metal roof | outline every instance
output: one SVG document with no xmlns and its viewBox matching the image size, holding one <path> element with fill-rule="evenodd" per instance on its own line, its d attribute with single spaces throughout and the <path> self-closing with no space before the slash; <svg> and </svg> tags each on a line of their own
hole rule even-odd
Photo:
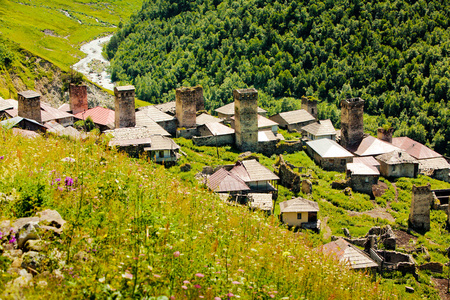
<svg viewBox="0 0 450 300">
<path fill-rule="evenodd" d="M 151 106 L 147 106 L 136 112 L 136 122 L 146 120 L 144 119 L 149 118 L 156 122 L 158 122 L 171 121 L 175 119 L 175 117 L 165 113 L 161 111 L 154 106 L 153 105 Z"/>
<path fill-rule="evenodd" d="M 380 173 L 377 168 L 373 166 L 369 166 L 361 163 L 347 163 L 346 168 L 350 171 L 352 175 L 371 175 L 376 176 L 380 175 Z"/>
<path fill-rule="evenodd" d="M 225 105 L 215 110 L 218 113 L 220 113 L 225 115 L 232 116 L 235 114 L 235 103 L 233 102 L 230 103 Z M 257 109 L 257 113 L 266 113 L 267 111 L 259 107 Z"/>
<path fill-rule="evenodd" d="M 364 164 L 368 166 L 380 166 L 380 163 L 372 156 L 367 156 L 363 157 L 354 157 L 353 159 L 353 163 L 360 163 Z"/>
<path fill-rule="evenodd" d="M 165 113 L 170 113 L 168 114 L 174 115 L 176 112 L 176 101 L 171 101 L 169 102 L 168 102 L 160 104 L 155 104 L 154 107 Z"/>
<path fill-rule="evenodd" d="M 271 120 L 265 117 L 258 114 L 257 116 L 258 124 L 258 129 L 266 128 L 269 127 L 276 126 L 280 125 L 278 123 Z M 235 120 L 235 116 L 231 117 L 232 120 Z"/>
<path fill-rule="evenodd" d="M 71 110 L 70 105 L 69 103 L 65 103 L 59 107 L 58 110 L 60 110 L 66 112 L 70 112 Z"/>
<path fill-rule="evenodd" d="M 272 130 L 261 130 L 263 131 L 258 131 L 258 142 L 274 141 L 279 140 L 284 140 L 284 137 L 280 134 L 279 133 L 275 135 Z"/>
<path fill-rule="evenodd" d="M 5 111 L 5 110 L 17 108 L 18 107 L 13 107 L 15 106 L 11 103 L 7 101 L 2 99 L 1 101 L 0 99 L 0 111 Z"/>
<path fill-rule="evenodd" d="M 436 152 L 424 145 L 408 137 L 397 137 L 392 139 L 392 144 L 405 151 L 410 155 L 417 159 L 422 159 L 442 157 L 442 155 Z"/>
<path fill-rule="evenodd" d="M 328 120 L 321 120 L 320 119 L 318 123 L 312 123 L 301 128 L 303 130 L 315 136 L 317 136 L 336 135 L 336 131 L 331 121 L 332 120 L 326 119 Z"/>
<path fill-rule="evenodd" d="M 408 163 L 412 163 L 414 164 L 419 162 L 405 151 L 401 150 L 395 150 L 388 153 L 385 153 L 378 156 L 375 158 L 379 161 L 381 161 L 389 165 L 402 164 Z"/>
<path fill-rule="evenodd" d="M 249 193 L 248 196 L 248 203 L 249 207 L 267 211 L 267 210 L 271 210 L 273 209 L 273 205 L 272 194 L 268 193 Z"/>
<path fill-rule="evenodd" d="M 215 123 L 208 123 L 204 124 L 212 134 L 212 135 L 216 136 L 234 134 L 235 132 L 235 130 L 221 123 L 213 122 Z"/>
<path fill-rule="evenodd" d="M 377 263 L 373 261 L 370 257 L 361 250 L 341 238 L 337 240 L 329 243 L 322 246 L 322 251 L 327 254 L 335 256 L 340 262 L 347 264 L 353 269 L 370 268 L 378 267 Z"/>
<path fill-rule="evenodd" d="M 354 153 L 355 154 L 359 156 L 373 156 L 381 154 L 390 152 L 396 150 L 400 150 L 399 148 L 389 143 L 371 136 L 368 136 L 364 138 L 363 139 L 358 147 Z"/>
<path fill-rule="evenodd" d="M 329 139 L 317 139 L 319 140 L 315 140 L 306 142 L 307 146 L 308 146 L 319 155 L 323 158 L 330 158 L 353 157 L 353 154 L 352 154 L 334 141 Z"/>
<path fill-rule="evenodd" d="M 419 163 L 419 169 L 422 170 L 434 170 L 449 169 L 450 167 L 449 163 L 447 161 L 444 157 L 438 157 L 436 158 L 422 159 L 418 161 Z"/>
<path fill-rule="evenodd" d="M 99 106 L 94 108 L 93 108 L 86 110 L 88 111 L 77 113 L 79 114 L 74 115 L 76 119 L 84 120 L 88 117 L 92 117 L 91 118 L 95 124 L 97 124 L 105 126 L 109 126 L 114 129 L 115 117 L 115 113 L 113 110 L 105 108 Z"/>
<path fill-rule="evenodd" d="M 223 121 L 222 119 L 215 117 L 205 113 L 203 113 L 196 117 L 196 124 L 198 125 L 202 125 L 208 123 L 218 123 Z"/>
<path fill-rule="evenodd" d="M 52 107 L 48 104 L 41 101 L 40 108 L 41 106 L 41 118 L 43 123 L 48 121 L 61 119 L 73 117 L 75 116 L 71 114 Z"/>
<path fill-rule="evenodd" d="M 295 124 L 315 120 L 315 119 L 310 113 L 303 109 L 298 110 L 279 113 L 279 116 L 288 124 Z"/>
<path fill-rule="evenodd" d="M 169 150 L 173 150 L 180 149 L 180 146 L 175 143 L 172 139 L 165 136 L 159 135 L 152 135 L 150 138 L 150 147 L 147 147 L 143 149 L 146 151 L 150 151 Z"/>
<path fill-rule="evenodd" d="M 312 201 L 300 197 L 293 199 L 289 200 L 279 203 L 280 207 L 280 211 L 281 213 L 288 212 L 318 212 L 319 210 L 319 206 L 317 202 Z"/>
<path fill-rule="evenodd" d="M 18 124 L 24 120 L 35 124 L 42 128 L 44 128 L 46 131 L 46 127 L 34 120 L 21 117 L 17 116 L 18 117 L 15 117 L 1 121 L 0 124 L 3 127 L 11 128 L 18 125 Z"/>
<path fill-rule="evenodd" d="M 238 161 L 235 166 L 230 172 L 238 176 L 246 182 L 263 181 L 277 180 L 280 178 L 272 172 L 267 168 L 258 162 L 258 161 L 254 159 L 252 160 L 248 160 L 240 162 Z"/>
<path fill-rule="evenodd" d="M 216 192 L 233 192 L 250 190 L 250 189 L 241 178 L 227 171 L 223 167 L 207 178 L 207 187 Z"/>
</svg>

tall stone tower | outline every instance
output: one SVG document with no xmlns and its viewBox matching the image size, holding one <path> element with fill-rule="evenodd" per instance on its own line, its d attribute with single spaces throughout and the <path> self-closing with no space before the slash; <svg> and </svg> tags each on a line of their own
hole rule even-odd
<svg viewBox="0 0 450 300">
<path fill-rule="evenodd" d="M 29 91 L 19 92 L 18 95 L 18 116 L 34 120 L 40 123 L 42 122 L 41 113 L 40 103 L 40 99 L 41 95 L 35 91 L 27 90 Z"/>
<path fill-rule="evenodd" d="M 363 126 L 364 124 L 363 116 L 364 104 L 364 100 L 358 97 L 341 101 L 341 145 L 345 148 L 354 148 L 358 146 L 361 142 L 363 138 L 364 132 Z"/>
<path fill-rule="evenodd" d="M 412 196 L 410 213 L 409 218 L 409 224 L 412 228 L 426 231 L 430 230 L 430 211 L 433 199 L 433 195 L 432 193 L 430 184 L 428 182 L 427 186 L 418 186 L 413 185 L 412 190 Z"/>
<path fill-rule="evenodd" d="M 235 124 L 236 146 L 242 151 L 256 151 L 258 148 L 258 122 L 257 107 L 258 93 L 256 89 L 253 88 L 249 89 L 233 90 L 233 95 L 235 103 Z"/>
<path fill-rule="evenodd" d="M 131 86 L 122 86 L 114 88 L 115 100 L 115 128 L 133 127 L 136 125 L 135 108 L 135 87 L 130 85 Z"/>
<path fill-rule="evenodd" d="M 200 93 L 196 86 L 195 88 L 187 87 L 176 88 L 176 117 L 178 121 L 178 126 L 180 127 L 191 128 L 196 126 L 196 115 L 198 98 Z M 203 99 L 203 90 L 200 86 L 201 92 L 201 96 Z"/>
<path fill-rule="evenodd" d="M 88 110 L 87 90 L 87 86 L 85 85 L 80 85 L 70 84 L 69 89 L 69 95 L 70 99 L 69 101 L 72 114 L 76 114 Z"/>
<path fill-rule="evenodd" d="M 194 87 L 196 100 L 196 111 L 204 110 L 205 108 L 203 92 L 203 90 L 202 86 L 198 85 L 199 86 Z"/>
<path fill-rule="evenodd" d="M 317 100 L 313 99 L 308 99 L 307 97 L 303 96 L 301 99 L 302 103 L 301 108 L 305 110 L 309 113 L 315 118 L 317 119 Z"/>
<path fill-rule="evenodd" d="M 384 141 L 391 143 L 392 143 L 392 139 L 394 128 L 390 127 L 389 129 L 382 128 L 378 128 L 377 131 L 377 138 Z"/>
</svg>

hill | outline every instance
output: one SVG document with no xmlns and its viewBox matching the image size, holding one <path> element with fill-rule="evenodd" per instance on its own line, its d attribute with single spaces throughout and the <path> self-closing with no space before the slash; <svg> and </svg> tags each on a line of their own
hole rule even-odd
<svg viewBox="0 0 450 300">
<path fill-rule="evenodd" d="M 144 159 L 132 159 L 105 146 L 106 142 L 93 137 L 83 143 L 50 137 L 30 139 L 12 135 L 11 131 L 0 130 L 0 219 L 2 228 L 0 252 L 10 253 L 10 245 L 16 245 L 4 223 L 49 208 L 57 210 L 67 222 L 63 227 L 63 232 L 58 238 L 41 232 L 40 237 L 48 242 L 40 251 L 29 271 L 34 274 L 33 284 L 6 284 L 16 277 L 13 270 L 6 274 L 7 269 L 18 265 L 15 257 L 13 262 L 3 255 L 0 261 L 0 296 L 9 297 L 50 299 L 73 298 L 140 298 L 152 296 L 186 298 L 226 299 L 236 296 L 245 299 L 255 298 L 298 299 L 302 297 L 345 299 L 394 299 L 400 296 L 389 286 L 375 283 L 364 273 L 352 272 L 345 266 L 312 250 L 313 245 L 307 235 L 296 235 L 279 225 L 278 220 L 240 207 L 229 206 L 198 185 L 181 181 L 179 176 Z"/>
<path fill-rule="evenodd" d="M 274 1 L 270 0 L 220 1 L 207 0 L 195 2 L 160 0 L 145 2 L 140 10 L 115 35 L 105 51 L 112 62 L 112 75 L 114 79 L 135 84 L 138 98 L 155 103 L 174 99 L 174 89 L 182 85 L 191 86 L 200 84 L 204 87 L 208 110 L 230 102 L 232 88 L 252 86 L 260 90 L 260 105 L 271 113 L 288 110 L 299 105 L 297 99 L 304 95 L 313 96 L 332 105 L 323 105 L 322 118 L 336 115 L 340 100 L 350 97 L 361 96 L 366 102 L 366 113 L 378 116 L 379 126 L 390 122 L 396 129 L 396 135 L 407 135 L 416 140 L 434 147 L 436 151 L 450 155 L 450 147 L 447 142 L 450 138 L 449 120 L 450 78 L 448 71 L 450 64 L 449 2 L 443 1 L 328 1 L 313 3 L 306 1 Z"/>
</svg>

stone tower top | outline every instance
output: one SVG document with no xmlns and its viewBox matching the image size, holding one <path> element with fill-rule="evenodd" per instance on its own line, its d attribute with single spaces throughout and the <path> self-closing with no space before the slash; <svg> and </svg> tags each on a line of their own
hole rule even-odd
<svg viewBox="0 0 450 300">
<path fill-rule="evenodd" d="M 136 125 L 135 108 L 135 90 L 134 86 L 128 85 L 130 86 L 120 86 L 114 88 L 115 100 L 115 127 L 118 128 L 133 127 Z"/>
<path fill-rule="evenodd" d="M 196 115 L 197 107 L 200 106 L 199 102 L 203 102 L 203 89 L 200 85 L 195 87 L 182 87 L 176 89 L 176 117 L 178 121 L 178 126 L 180 127 L 191 128 L 196 126 Z M 204 109 L 204 103 L 203 106 Z"/>
<path fill-rule="evenodd" d="M 358 98 L 347 99 L 341 101 L 341 145 L 347 149 L 351 149 L 359 146 L 363 138 L 364 134 L 364 122 L 363 118 L 364 114 L 364 100 L 358 97 Z"/>
<path fill-rule="evenodd" d="M 41 95 L 35 91 L 27 90 L 29 91 L 18 92 L 18 115 L 21 117 L 31 119 L 41 123 L 42 121 L 41 115 L 40 100 Z"/>
<path fill-rule="evenodd" d="M 233 96 L 235 100 L 257 100 L 258 98 L 258 91 L 254 88 L 250 88 L 248 89 L 237 89 L 233 91 Z"/>
<path fill-rule="evenodd" d="M 395 128 L 390 127 L 389 129 L 382 128 L 378 128 L 377 131 L 377 138 L 384 141 L 391 143 L 392 143 L 392 137 L 394 129 Z"/>
<path fill-rule="evenodd" d="M 301 108 L 305 110 L 309 113 L 315 118 L 317 118 L 317 105 L 318 101 L 316 99 L 312 99 L 304 96 L 300 99 L 302 103 Z"/>
<path fill-rule="evenodd" d="M 258 147 L 258 118 L 257 111 L 258 107 L 257 103 L 258 97 L 257 89 L 251 88 L 249 89 L 233 90 L 233 95 L 235 102 L 235 134 L 237 147 L 242 151 L 257 151 Z"/>
</svg>

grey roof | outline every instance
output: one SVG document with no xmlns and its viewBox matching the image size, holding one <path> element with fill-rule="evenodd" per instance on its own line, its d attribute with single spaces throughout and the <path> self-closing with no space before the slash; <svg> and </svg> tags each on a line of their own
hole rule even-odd
<svg viewBox="0 0 450 300">
<path fill-rule="evenodd" d="M 233 102 L 230 103 L 225 105 L 221 107 L 216 109 L 215 111 L 222 114 L 231 116 L 235 114 L 235 103 Z M 267 111 L 259 107 L 258 106 L 257 112 L 260 113 L 266 113 Z"/>
<path fill-rule="evenodd" d="M 168 113 L 174 115 L 176 111 L 176 101 L 172 101 L 168 102 L 159 104 L 155 104 L 154 107 L 165 113 Z"/>
<path fill-rule="evenodd" d="M 402 150 L 396 150 L 377 156 L 376 159 L 389 165 L 404 164 L 411 164 L 409 163 L 417 164 L 419 160 L 417 160 L 406 152 Z"/>
<path fill-rule="evenodd" d="M 152 135 L 150 138 L 150 147 L 147 147 L 143 149 L 146 151 L 150 151 L 169 150 L 173 150 L 180 149 L 180 146 L 175 143 L 172 139 L 165 136 L 159 135 Z"/>
<path fill-rule="evenodd" d="M 364 164 L 368 166 L 380 166 L 380 163 L 372 156 L 366 156 L 362 157 L 354 157 L 353 159 L 353 163 L 360 163 Z"/>
<path fill-rule="evenodd" d="M 248 196 L 248 205 L 252 208 L 256 208 L 261 210 L 265 210 L 265 211 L 274 209 L 273 208 L 273 204 L 272 195 L 271 193 L 249 193 Z"/>
<path fill-rule="evenodd" d="M 36 92 L 37 91 L 28 90 L 27 91 L 19 92 L 18 91 L 18 95 L 20 95 L 27 99 L 39 97 L 42 95 Z"/>
<path fill-rule="evenodd" d="M 281 213 L 288 212 L 318 212 L 319 210 L 319 206 L 317 202 L 312 201 L 300 197 L 293 199 L 289 200 L 279 203 L 280 207 L 280 211 Z"/>
<path fill-rule="evenodd" d="M 354 153 L 355 154 L 359 156 L 372 156 L 390 152 L 396 150 L 400 150 L 399 148 L 385 141 L 376 138 L 372 136 L 368 136 L 364 138 L 363 139 L 358 147 Z"/>
<path fill-rule="evenodd" d="M 198 125 L 202 125 L 208 123 L 219 123 L 223 121 L 221 118 L 218 118 L 205 113 L 203 113 L 196 117 L 196 124 Z"/>
<path fill-rule="evenodd" d="M 306 143 L 309 147 L 323 158 L 346 157 L 353 157 L 353 154 L 352 154 L 334 141 L 329 139 L 317 139 L 319 140 L 315 140 L 306 142 Z"/>
<path fill-rule="evenodd" d="M 136 113 L 136 122 L 145 122 L 145 120 L 149 118 L 156 122 L 171 121 L 175 119 L 174 116 L 172 116 L 161 111 L 155 107 L 153 106 L 147 106 L 142 108 L 138 111 Z"/>
<path fill-rule="evenodd" d="M 422 170 L 434 170 L 449 169 L 450 167 L 449 163 L 447 161 L 444 157 L 438 157 L 436 158 L 422 159 L 418 161 L 419 163 L 419 169 Z"/>
<path fill-rule="evenodd" d="M 335 256 L 340 262 L 347 264 L 353 269 L 370 268 L 378 267 L 377 263 L 373 261 L 370 257 L 361 250 L 341 238 L 337 240 L 329 243 L 322 246 L 322 251 L 327 254 Z"/>
<path fill-rule="evenodd" d="M 349 170 L 350 171 L 352 175 L 372 175 L 376 176 L 381 174 L 380 173 L 377 168 L 373 166 L 369 166 L 361 163 L 347 163 L 347 170 Z"/>
<path fill-rule="evenodd" d="M 212 123 L 208 123 L 204 124 L 208 129 L 214 136 L 227 135 L 236 133 L 235 132 L 235 130 L 221 123 L 214 122 Z"/>
<path fill-rule="evenodd" d="M 135 87 L 132 85 L 128 85 L 126 86 L 118 86 L 114 88 L 118 91 L 126 91 L 135 90 Z"/>
<path fill-rule="evenodd" d="M 317 136 L 336 135 L 336 131 L 331 121 L 332 120 L 326 119 L 328 120 L 321 120 L 320 119 L 318 123 L 313 123 L 302 127 L 302 131 L 303 130 L 315 136 Z"/>
<path fill-rule="evenodd" d="M 23 120 L 25 120 L 35 124 L 39 126 L 39 127 L 43 127 L 46 128 L 43 125 L 38 122 L 34 120 L 21 117 L 17 116 L 0 122 L 0 126 L 4 127 L 11 128 L 15 126 L 21 122 Z"/>
<path fill-rule="evenodd" d="M 303 109 L 298 110 L 279 113 L 279 116 L 283 119 L 284 119 L 287 124 L 295 124 L 315 120 L 315 119 L 310 113 Z"/>
<path fill-rule="evenodd" d="M 279 133 L 275 134 L 270 130 L 261 130 L 263 131 L 258 131 L 258 142 L 274 141 L 279 140 L 284 140 L 284 139 L 283 135 Z"/>
<path fill-rule="evenodd" d="M 5 110 L 17 108 L 18 107 L 13 107 L 15 106 L 11 103 L 7 101 L 2 99 L 1 101 L 0 99 L 0 111 L 4 111 Z"/>
<path fill-rule="evenodd" d="M 152 128 L 146 127 L 130 127 L 128 128 L 117 128 L 113 130 L 111 130 L 105 131 L 105 134 L 111 134 L 113 137 L 112 141 L 111 139 L 112 144 L 117 144 L 117 141 L 124 140 L 134 140 L 147 139 L 151 137 L 153 135 L 157 134 Z"/>
<path fill-rule="evenodd" d="M 257 161 L 258 160 L 252 159 L 254 160 L 248 160 L 240 162 L 237 162 L 235 166 L 230 172 L 238 176 L 246 182 L 263 181 L 278 180 L 279 177 Z"/>
</svg>

